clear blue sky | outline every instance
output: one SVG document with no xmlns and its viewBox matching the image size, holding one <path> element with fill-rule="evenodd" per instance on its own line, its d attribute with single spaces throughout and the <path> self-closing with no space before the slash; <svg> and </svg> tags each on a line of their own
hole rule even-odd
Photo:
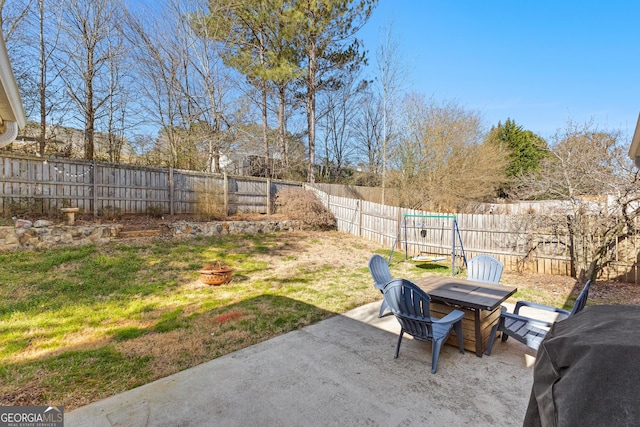
<svg viewBox="0 0 640 427">
<path fill-rule="evenodd" d="M 630 143 L 640 110 L 640 10 L 640 2 L 633 0 L 584 1 L 564 0 L 511 1 L 475 0 L 381 0 L 368 23 L 357 35 L 364 40 L 371 63 L 375 60 L 375 52 L 380 36 L 380 28 L 389 22 L 393 22 L 393 32 L 410 71 L 408 89 L 441 100 L 455 100 L 463 107 L 480 112 L 488 128 L 511 117 L 518 124 L 546 138 L 550 137 L 570 119 L 583 124 L 591 118 L 600 130 L 621 130 Z"/>
</svg>

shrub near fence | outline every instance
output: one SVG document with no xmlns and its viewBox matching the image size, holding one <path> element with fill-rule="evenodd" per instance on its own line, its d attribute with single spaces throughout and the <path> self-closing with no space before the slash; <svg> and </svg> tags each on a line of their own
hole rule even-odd
<svg viewBox="0 0 640 427">
<path fill-rule="evenodd" d="M 456 218 L 463 246 L 467 259 L 482 253 L 489 254 L 500 260 L 507 270 L 556 275 L 571 275 L 571 262 L 568 250 L 569 236 L 535 228 L 528 221 L 527 214 L 456 214 Z M 320 190 L 314 185 L 307 184 L 336 217 L 338 230 L 359 236 L 404 253 L 405 246 L 410 257 L 423 251 L 433 255 L 450 256 L 452 249 L 450 224 L 436 218 L 424 220 L 425 237 L 412 235 L 405 242 L 398 232 L 404 214 L 437 216 L 443 214 L 401 208 L 345 197 L 330 195 Z M 617 247 L 614 251 L 615 259 L 607 268 L 600 272 L 600 280 L 617 280 L 640 284 L 640 273 L 638 266 L 640 238 Z"/>
<path fill-rule="evenodd" d="M 0 209 L 4 215 L 57 214 L 61 207 L 78 207 L 81 213 L 88 213 L 96 215 L 129 214 L 196 214 L 272 213 L 274 195 L 281 189 L 292 187 L 301 188 L 301 183 L 250 177 L 238 177 L 166 168 L 144 167 L 133 165 L 111 164 L 71 159 L 46 159 L 7 155 L 0 156 Z"/>
</svg>

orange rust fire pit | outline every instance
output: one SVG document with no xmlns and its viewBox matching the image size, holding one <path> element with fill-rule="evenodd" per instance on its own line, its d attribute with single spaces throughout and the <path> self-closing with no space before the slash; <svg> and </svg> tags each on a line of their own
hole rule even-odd
<svg viewBox="0 0 640 427">
<path fill-rule="evenodd" d="M 230 282 L 232 279 L 232 275 L 233 269 L 227 266 L 222 265 L 220 262 L 213 264 L 207 264 L 199 271 L 200 275 L 200 281 L 205 284 L 210 285 L 221 285 Z"/>
</svg>

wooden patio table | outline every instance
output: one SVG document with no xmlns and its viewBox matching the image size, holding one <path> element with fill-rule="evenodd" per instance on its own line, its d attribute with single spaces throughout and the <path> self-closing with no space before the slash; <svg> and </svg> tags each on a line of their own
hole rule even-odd
<svg viewBox="0 0 640 427">
<path fill-rule="evenodd" d="M 454 309 L 462 310 L 465 314 L 462 320 L 464 344 L 465 349 L 475 352 L 476 356 L 481 357 L 487 345 L 491 329 L 500 317 L 500 304 L 516 292 L 517 288 L 512 286 L 491 284 L 452 277 L 436 276 L 428 276 L 413 281 L 431 297 L 430 311 L 437 317 L 445 316 Z M 457 346 L 456 336 L 451 336 L 447 342 Z"/>
</svg>

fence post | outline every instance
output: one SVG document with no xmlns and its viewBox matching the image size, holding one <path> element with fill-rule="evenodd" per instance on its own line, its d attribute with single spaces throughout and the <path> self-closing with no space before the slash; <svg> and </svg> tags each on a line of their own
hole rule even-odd
<svg viewBox="0 0 640 427">
<path fill-rule="evenodd" d="M 169 187 L 169 197 L 170 211 L 170 215 L 173 216 L 175 211 L 174 206 L 174 182 L 173 171 L 173 167 L 169 167 L 169 183 L 168 181 Z"/>
<path fill-rule="evenodd" d="M 97 207 L 98 201 L 98 194 L 97 187 L 98 189 L 97 180 L 97 162 L 94 160 L 92 163 L 92 170 L 91 168 L 93 184 L 92 188 L 93 192 L 93 214 L 94 218 L 97 217 L 98 205 Z"/>
<path fill-rule="evenodd" d="M 401 232 L 400 228 L 402 224 L 402 212 L 400 207 L 396 207 L 397 216 L 396 219 L 396 228 L 395 226 L 396 232 L 396 236 L 399 236 Z M 397 240 L 397 249 L 401 249 L 402 245 L 399 238 Z"/>
<path fill-rule="evenodd" d="M 266 194 L 267 199 L 266 201 L 267 215 L 271 215 L 272 214 L 271 197 L 271 180 L 269 177 L 266 182 L 267 188 Z"/>
<path fill-rule="evenodd" d="M 224 179 L 223 189 L 224 191 L 224 209 L 225 217 L 228 216 L 229 194 L 228 176 L 226 172 L 225 171 L 223 175 Z"/>
<path fill-rule="evenodd" d="M 358 202 L 358 236 L 362 238 L 362 226 L 363 212 L 362 206 L 364 201 L 365 200 L 361 199 Z"/>
</svg>

